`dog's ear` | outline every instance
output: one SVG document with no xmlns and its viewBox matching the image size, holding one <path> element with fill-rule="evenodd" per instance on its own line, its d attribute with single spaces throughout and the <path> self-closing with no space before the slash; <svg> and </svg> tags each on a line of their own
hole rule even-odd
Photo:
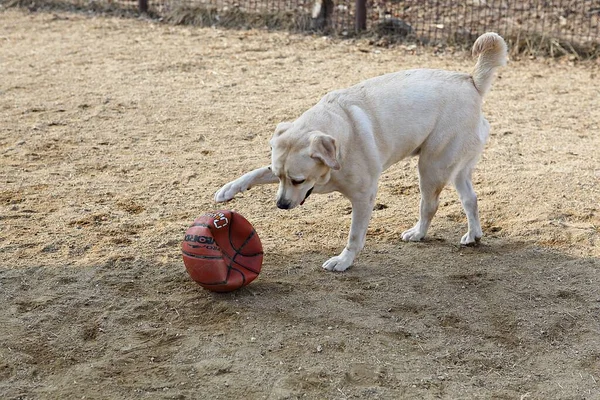
<svg viewBox="0 0 600 400">
<path fill-rule="evenodd" d="M 340 165 L 337 156 L 337 147 L 336 140 L 331 136 L 318 132 L 311 137 L 310 148 L 310 157 L 321 161 L 330 168 L 334 170 L 340 170 Z"/>
<path fill-rule="evenodd" d="M 282 122 L 277 125 L 274 133 L 270 141 L 271 145 L 273 145 L 273 141 L 287 130 L 292 126 L 292 122 Z"/>
</svg>

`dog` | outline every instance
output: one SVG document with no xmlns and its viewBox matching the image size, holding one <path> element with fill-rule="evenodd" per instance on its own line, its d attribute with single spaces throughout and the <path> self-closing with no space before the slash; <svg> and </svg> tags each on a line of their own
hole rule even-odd
<svg viewBox="0 0 600 400">
<path fill-rule="evenodd" d="M 407 70 L 371 78 L 349 88 L 330 92 L 293 122 L 279 122 L 270 141 L 272 152 L 271 165 L 254 170 L 226 184 L 215 193 L 215 202 L 224 202 L 256 185 L 278 183 L 277 208 L 291 209 L 303 204 L 311 193 L 327 193 L 338 191 L 350 200 L 352 207 L 351 224 L 347 245 L 340 254 L 326 261 L 322 267 L 329 271 L 344 271 L 350 267 L 363 247 L 377 192 L 379 176 L 391 165 L 410 156 L 418 156 L 419 185 L 421 194 L 419 219 L 415 226 L 401 234 L 402 241 L 419 241 L 424 238 L 439 204 L 439 194 L 449 182 L 455 186 L 468 221 L 468 232 L 459 240 L 462 245 L 474 245 L 483 237 L 478 212 L 477 197 L 472 184 L 472 172 L 487 142 L 490 126 L 481 111 L 483 99 L 491 87 L 497 68 L 506 65 L 507 47 L 503 37 L 489 31 L 479 37 L 472 48 L 473 55 L 478 57 L 474 71 L 471 75 L 465 73 L 428 69 Z"/>
</svg>

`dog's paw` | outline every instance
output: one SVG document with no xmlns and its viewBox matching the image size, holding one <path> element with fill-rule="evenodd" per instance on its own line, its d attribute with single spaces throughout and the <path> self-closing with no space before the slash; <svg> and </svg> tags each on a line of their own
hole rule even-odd
<svg viewBox="0 0 600 400">
<path fill-rule="evenodd" d="M 404 232 L 403 232 L 401 236 L 403 241 L 411 241 L 415 242 L 420 241 L 424 238 L 425 234 L 425 233 L 421 232 L 419 228 L 416 226 Z"/>
<path fill-rule="evenodd" d="M 348 269 L 352 264 L 353 260 L 349 260 L 341 255 L 337 256 L 331 258 L 324 263 L 322 267 L 328 271 L 333 271 L 342 272 Z"/>
<path fill-rule="evenodd" d="M 217 203 L 229 201 L 235 197 L 235 195 L 243 191 L 241 187 L 234 181 L 225 185 L 215 193 L 214 199 Z"/>
<path fill-rule="evenodd" d="M 481 239 L 481 235 L 476 235 L 471 232 L 467 232 L 461 239 L 460 244 L 461 242 L 461 245 L 469 246 L 473 246 L 479 243 L 480 239 Z"/>
</svg>

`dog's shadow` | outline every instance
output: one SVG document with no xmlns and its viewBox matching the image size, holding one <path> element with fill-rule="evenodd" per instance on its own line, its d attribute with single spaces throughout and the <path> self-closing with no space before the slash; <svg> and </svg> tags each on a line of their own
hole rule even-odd
<svg viewBox="0 0 600 400">
<path fill-rule="evenodd" d="M 342 273 L 323 271 L 320 265 L 328 258 L 324 252 L 295 252 L 275 254 L 265 258 L 263 272 L 255 282 L 233 293 L 214 295 L 213 300 L 246 304 L 247 310 L 257 306 L 261 313 L 279 312 L 283 307 L 291 318 L 302 320 L 319 317 L 313 310 L 327 310 L 327 314 L 339 314 L 340 324 L 349 314 L 355 325 L 363 316 L 365 321 L 372 321 L 372 315 L 383 313 L 384 318 L 424 318 L 467 329 L 489 329 L 496 327 L 515 339 L 519 329 L 532 330 L 535 323 L 542 323 L 538 330 L 548 332 L 560 325 L 566 312 L 574 316 L 567 326 L 594 324 L 587 311 L 590 304 L 596 304 L 600 294 L 596 283 L 600 277 L 600 261 L 595 258 L 579 258 L 529 244 L 497 238 L 488 238 L 474 247 L 460 246 L 436 238 L 420 243 L 388 243 L 367 247 L 360 255 L 352 268 Z M 531 310 L 536 309 L 536 319 L 532 320 Z M 483 328 L 479 320 L 488 321 Z M 509 335 L 506 329 L 515 329 Z"/>
</svg>

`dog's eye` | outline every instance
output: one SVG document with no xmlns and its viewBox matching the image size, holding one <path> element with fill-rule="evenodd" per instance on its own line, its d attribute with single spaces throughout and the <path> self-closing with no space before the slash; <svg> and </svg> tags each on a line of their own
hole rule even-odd
<svg viewBox="0 0 600 400">
<path fill-rule="evenodd" d="M 304 178 L 303 180 L 293 180 L 292 178 L 291 183 L 294 185 L 299 185 L 305 182 Z"/>
</svg>

